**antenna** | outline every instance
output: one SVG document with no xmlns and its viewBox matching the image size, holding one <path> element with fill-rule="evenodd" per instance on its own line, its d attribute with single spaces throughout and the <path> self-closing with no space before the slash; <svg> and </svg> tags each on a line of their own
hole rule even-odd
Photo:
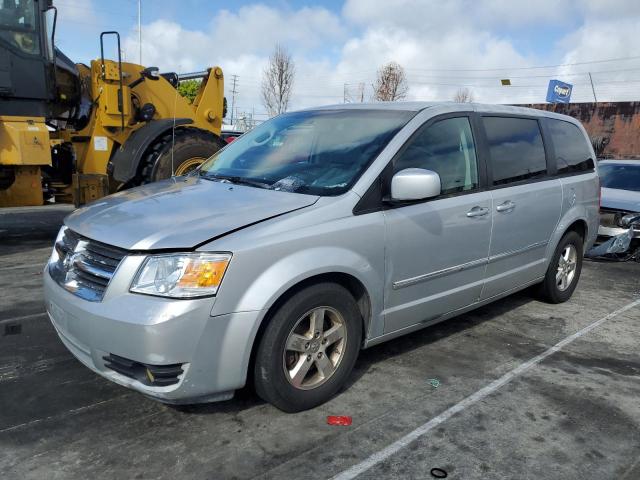
<svg viewBox="0 0 640 480">
<path fill-rule="evenodd" d="M 139 54 L 139 64 L 142 65 L 142 42 L 141 21 L 141 1 L 143 0 L 138 0 L 138 32 Z"/>
<path fill-rule="evenodd" d="M 176 118 L 177 98 L 179 94 L 177 86 L 175 89 L 173 112 L 172 138 L 171 153 L 171 177 L 174 178 L 174 156 L 175 136 Z M 179 65 L 179 69 L 181 70 L 181 65 Z"/>
</svg>

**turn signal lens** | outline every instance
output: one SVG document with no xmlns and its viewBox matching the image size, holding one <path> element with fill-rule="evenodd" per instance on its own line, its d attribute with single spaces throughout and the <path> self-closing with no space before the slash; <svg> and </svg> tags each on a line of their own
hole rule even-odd
<svg viewBox="0 0 640 480">
<path fill-rule="evenodd" d="M 203 259 L 195 259 L 188 263 L 184 272 L 177 285 L 182 288 L 207 288 L 220 285 L 228 264 L 228 260 L 215 261 Z"/>
</svg>

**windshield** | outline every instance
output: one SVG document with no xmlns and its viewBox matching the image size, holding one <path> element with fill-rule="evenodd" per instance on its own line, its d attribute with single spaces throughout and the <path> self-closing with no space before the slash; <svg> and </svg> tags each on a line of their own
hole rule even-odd
<svg viewBox="0 0 640 480">
<path fill-rule="evenodd" d="M 319 110 L 283 114 L 257 127 L 211 157 L 200 169 L 200 175 L 206 178 L 222 180 L 276 190 L 326 196 L 338 195 L 346 192 L 398 131 L 414 116 L 415 112 L 379 110 Z"/>
<path fill-rule="evenodd" d="M 25 53 L 31 54 L 35 54 L 39 53 L 39 46 L 35 32 L 36 28 L 36 13 L 34 0 L 0 0 L 0 38 L 8 42 L 13 46 L 18 48 Z"/>
<path fill-rule="evenodd" d="M 603 165 L 599 165 L 598 169 L 601 180 L 601 185 L 607 188 L 627 190 L 640 192 L 640 165 L 622 165 L 607 164 Z"/>
</svg>

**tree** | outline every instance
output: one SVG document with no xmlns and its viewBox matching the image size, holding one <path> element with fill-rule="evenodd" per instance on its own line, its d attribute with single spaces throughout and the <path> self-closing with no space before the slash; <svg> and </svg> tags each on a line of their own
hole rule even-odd
<svg viewBox="0 0 640 480">
<path fill-rule="evenodd" d="M 196 96 L 200 87 L 201 81 L 199 80 L 193 79 L 191 80 L 185 80 L 179 83 L 177 88 L 179 93 L 184 97 L 188 99 L 189 103 L 193 103 Z"/>
<path fill-rule="evenodd" d="M 283 46 L 276 44 L 274 51 L 269 59 L 269 63 L 263 72 L 261 93 L 263 104 L 271 117 L 287 111 L 294 81 L 295 71 L 295 66 L 290 54 Z"/>
<path fill-rule="evenodd" d="M 397 62 L 390 62 L 378 70 L 376 82 L 373 86 L 374 92 L 373 99 L 377 101 L 395 101 L 400 100 L 406 97 L 408 90 L 408 86 L 404 69 Z"/>
<path fill-rule="evenodd" d="M 472 91 L 465 87 L 466 88 L 460 88 L 454 96 L 453 100 L 456 102 L 461 103 L 470 103 L 474 101 L 474 96 Z"/>
</svg>

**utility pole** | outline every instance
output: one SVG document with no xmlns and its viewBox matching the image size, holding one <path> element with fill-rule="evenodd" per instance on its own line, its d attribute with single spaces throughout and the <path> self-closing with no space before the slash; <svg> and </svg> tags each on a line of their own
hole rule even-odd
<svg viewBox="0 0 640 480">
<path fill-rule="evenodd" d="M 237 92 L 236 87 L 238 79 L 238 75 L 233 74 L 235 75 L 232 75 L 233 84 L 231 93 L 232 93 L 231 111 L 231 115 L 230 119 L 231 121 L 231 125 L 233 125 L 234 117 L 234 112 L 235 96 Z"/>
<path fill-rule="evenodd" d="M 597 99 L 593 82 L 592 76 L 590 72 L 588 72 L 589 77 L 592 89 L 593 96 L 594 98 L 594 102 L 597 103 Z"/>
<path fill-rule="evenodd" d="M 138 0 L 138 31 L 139 53 L 139 64 L 142 65 L 142 45 L 141 24 L 141 1 L 143 0 Z"/>
</svg>

